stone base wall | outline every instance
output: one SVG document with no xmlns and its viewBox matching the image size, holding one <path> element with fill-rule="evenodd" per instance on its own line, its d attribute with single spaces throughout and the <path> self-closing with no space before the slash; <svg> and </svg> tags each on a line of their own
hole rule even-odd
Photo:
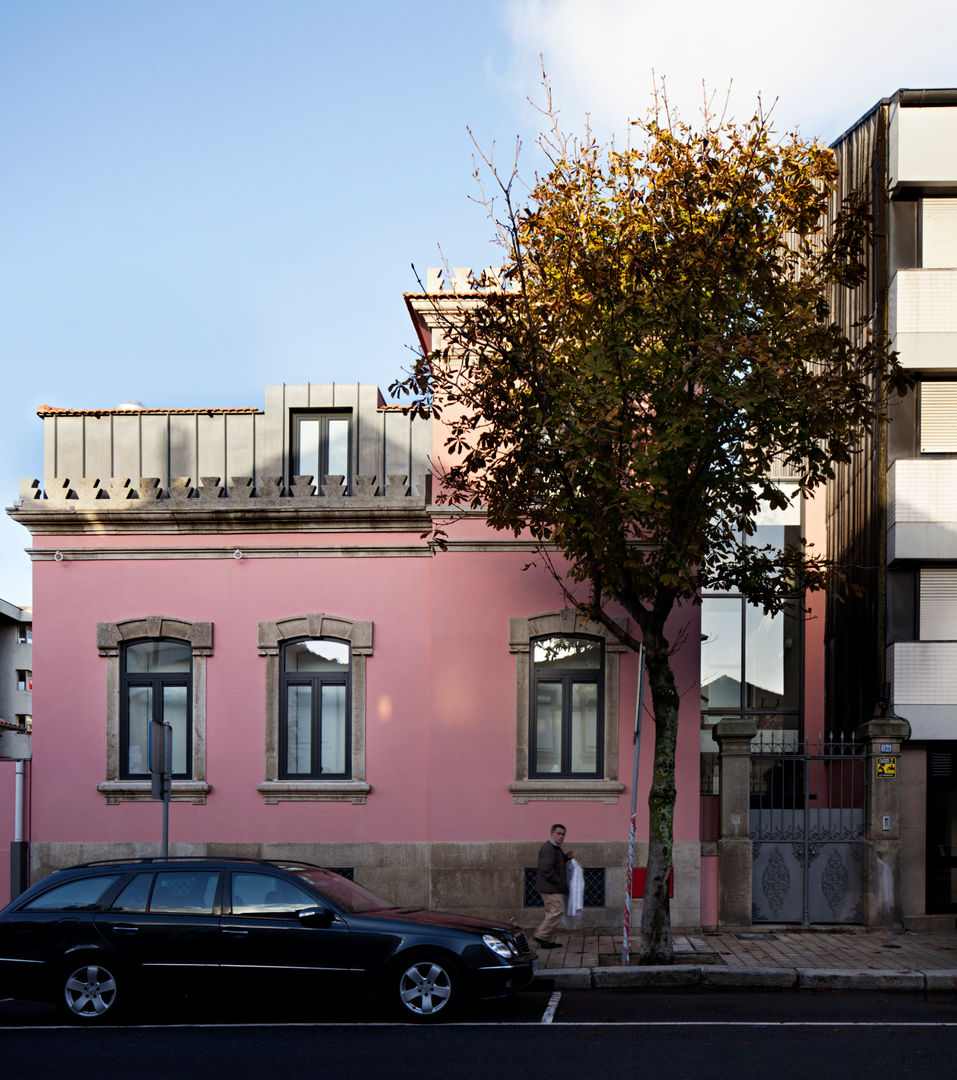
<svg viewBox="0 0 957 1080">
<path fill-rule="evenodd" d="M 533 929 L 542 916 L 542 907 L 524 907 L 524 867 L 535 867 L 540 842 L 436 843 L 275 843 L 249 844 L 170 843 L 171 856 L 235 856 L 306 861 L 333 868 L 352 867 L 356 882 L 401 907 L 419 907 L 498 920 L 514 919 L 522 927 Z M 585 908 L 579 925 L 585 928 L 614 928 L 622 926 L 625 895 L 627 844 L 586 842 L 569 845 L 582 866 L 605 868 L 605 907 Z M 157 856 L 157 843 L 32 843 L 31 848 L 31 883 L 62 867 L 94 860 Z M 699 926 L 700 858 L 698 843 L 675 843 L 675 895 L 672 901 L 672 924 L 677 929 Z M 636 900 L 632 912 L 633 937 L 640 926 L 641 902 Z M 636 845 L 634 865 L 645 865 L 646 845 Z"/>
</svg>

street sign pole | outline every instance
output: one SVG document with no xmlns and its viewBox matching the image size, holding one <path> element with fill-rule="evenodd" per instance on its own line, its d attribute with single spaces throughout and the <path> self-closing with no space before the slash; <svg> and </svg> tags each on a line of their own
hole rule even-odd
<svg viewBox="0 0 957 1080">
<path fill-rule="evenodd" d="M 172 743 L 172 726 L 165 722 L 153 722 L 150 726 L 150 743 L 151 793 L 152 799 L 162 799 L 162 830 L 161 855 L 164 859 L 168 857 L 169 845 L 169 808 L 171 785 Z"/>
</svg>

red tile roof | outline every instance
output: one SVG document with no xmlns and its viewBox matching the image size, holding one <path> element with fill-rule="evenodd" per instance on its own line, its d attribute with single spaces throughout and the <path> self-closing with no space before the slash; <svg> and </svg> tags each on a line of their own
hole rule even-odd
<svg viewBox="0 0 957 1080">
<path fill-rule="evenodd" d="M 260 414 L 262 410 L 255 407 L 222 408 L 214 407 L 180 408 L 118 408 L 96 409 L 76 409 L 55 407 L 48 405 L 40 405 L 37 410 L 38 417 L 53 416 L 90 416 L 99 417 L 113 415 L 125 416 L 142 414 L 155 415 L 181 415 Z"/>
</svg>

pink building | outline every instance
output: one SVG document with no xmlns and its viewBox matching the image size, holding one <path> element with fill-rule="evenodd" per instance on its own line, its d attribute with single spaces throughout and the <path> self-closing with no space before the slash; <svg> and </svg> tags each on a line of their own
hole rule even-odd
<svg viewBox="0 0 957 1080">
<path fill-rule="evenodd" d="M 33 878 L 76 861 L 159 851 L 161 806 L 151 800 L 147 739 L 151 718 L 170 722 L 174 739 L 170 839 L 172 854 L 208 852 L 297 857 L 352 871 L 359 882 L 403 904 L 515 917 L 526 926 L 539 917 L 527 873 L 553 821 L 568 825 L 568 842 L 587 871 L 586 925 L 616 925 L 622 920 L 636 700 L 637 658 L 599 627 L 579 624 L 543 571 L 524 570 L 532 545 L 488 530 L 480 516 L 470 513 L 449 530 L 448 551 L 436 553 L 422 536 L 442 512 L 431 504 L 430 462 L 442 447 L 442 430 L 385 404 L 375 387 L 310 384 L 267 388 L 264 408 L 172 410 L 134 407 L 89 411 L 46 408 L 43 482 L 25 480 L 12 516 L 31 531 L 34 572 L 34 734 L 29 835 Z M 700 609 L 695 606 L 675 619 L 689 643 L 675 659 L 682 702 L 676 819 L 674 925 L 713 925 L 717 918 L 716 837 L 708 833 L 701 764 L 715 710 L 701 712 Z M 819 665 L 802 663 L 821 649 L 822 619 L 803 624 L 798 665 L 780 676 L 801 681 L 792 719 L 799 727 L 820 725 L 822 694 Z M 645 714 L 638 788 L 639 841 L 645 836 L 654 721 Z M 408 298 L 421 335 L 430 334 L 427 301 Z"/>
</svg>

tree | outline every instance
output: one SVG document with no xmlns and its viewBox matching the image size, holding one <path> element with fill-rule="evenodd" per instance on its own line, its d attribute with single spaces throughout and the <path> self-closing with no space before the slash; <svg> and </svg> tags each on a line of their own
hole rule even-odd
<svg viewBox="0 0 957 1080">
<path fill-rule="evenodd" d="M 832 476 L 832 462 L 848 461 L 862 432 L 882 413 L 888 390 L 903 390 L 907 381 L 878 331 L 861 325 L 848 337 L 830 316 L 834 297 L 862 282 L 870 224 L 862 198 L 832 207 L 835 167 L 830 149 L 793 133 L 777 138 L 760 112 L 740 126 L 706 114 L 697 129 L 659 110 L 633 126 L 637 145 L 620 150 L 563 134 L 549 100 L 550 129 L 538 139 L 548 166 L 523 190 L 516 169 L 503 176 L 483 157 L 497 190 L 494 200 L 484 196 L 505 255 L 500 279 L 478 278 L 465 296 L 435 300 L 445 322 L 442 348 L 419 356 L 409 376 L 394 385 L 422 413 L 443 417 L 448 431 L 439 498 L 454 507 L 482 508 L 492 529 L 532 536 L 571 604 L 636 650 L 643 642 L 655 725 L 653 781 L 649 798 L 649 862 L 641 929 L 641 963 L 673 961 L 668 888 L 672 856 L 678 697 L 671 658 L 678 643 L 666 624 L 677 605 L 697 603 L 703 587 L 737 590 L 768 612 L 780 611 L 797 589 L 822 587 L 829 567 L 810 547 L 782 550 L 748 544 L 761 504 L 782 508 L 789 498 L 768 479 L 773 458 L 797 467 L 801 494 L 809 494 Z M 624 629 L 609 613 L 616 605 L 628 613 L 641 634 Z"/>
</svg>

